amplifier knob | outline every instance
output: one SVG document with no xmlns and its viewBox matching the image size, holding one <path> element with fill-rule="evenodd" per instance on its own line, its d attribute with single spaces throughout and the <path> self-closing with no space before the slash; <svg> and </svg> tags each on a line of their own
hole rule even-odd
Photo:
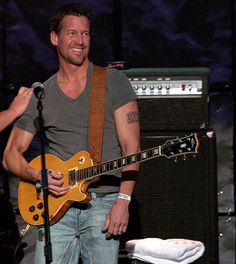
<svg viewBox="0 0 236 264">
<path fill-rule="evenodd" d="M 170 90 L 170 86 L 168 84 L 166 87 L 166 90 Z"/>
<path fill-rule="evenodd" d="M 146 85 L 143 85 L 142 88 L 142 90 L 146 90 Z"/>
<path fill-rule="evenodd" d="M 162 90 L 162 86 L 160 85 L 157 86 L 158 90 Z"/>
<path fill-rule="evenodd" d="M 150 87 L 150 90 L 154 90 L 154 86 L 152 84 Z"/>
</svg>

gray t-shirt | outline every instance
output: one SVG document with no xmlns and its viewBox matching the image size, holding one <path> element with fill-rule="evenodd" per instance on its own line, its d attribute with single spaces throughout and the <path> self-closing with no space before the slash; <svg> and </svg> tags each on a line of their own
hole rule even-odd
<svg viewBox="0 0 236 264">
<path fill-rule="evenodd" d="M 84 91 L 75 99 L 70 98 L 63 93 L 58 84 L 57 79 L 57 75 L 55 74 L 44 83 L 45 89 L 45 97 L 42 101 L 43 107 L 43 113 L 45 134 L 47 139 L 49 148 L 48 152 L 58 157 L 63 160 L 67 160 L 79 151 L 84 150 L 88 151 L 88 130 L 89 108 L 89 103 L 91 84 L 91 79 L 93 64 L 90 62 L 88 69 L 86 86 Z M 103 161 L 115 159 L 121 156 L 121 151 L 118 140 L 113 115 L 114 111 L 130 101 L 138 99 L 127 77 L 122 72 L 113 69 L 109 69 L 107 74 L 106 91 L 105 118 L 104 123 L 103 146 L 102 157 Z M 38 130 L 37 120 L 38 116 L 37 103 L 37 99 L 33 96 L 27 109 L 23 116 L 17 120 L 15 126 L 34 134 L 37 134 Z M 113 174 L 119 177 L 120 173 L 115 173 Z"/>
</svg>

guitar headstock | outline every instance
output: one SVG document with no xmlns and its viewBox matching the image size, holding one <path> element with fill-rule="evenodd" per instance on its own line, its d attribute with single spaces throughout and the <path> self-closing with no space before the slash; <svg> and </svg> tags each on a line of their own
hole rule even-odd
<svg viewBox="0 0 236 264">
<path fill-rule="evenodd" d="M 190 135 L 189 135 L 171 140 L 166 141 L 162 146 L 161 144 L 161 155 L 163 155 L 167 157 L 168 158 L 175 157 L 183 155 L 183 156 L 186 155 L 193 154 L 198 152 L 199 143 L 198 141 L 197 134 L 195 133 Z"/>
</svg>

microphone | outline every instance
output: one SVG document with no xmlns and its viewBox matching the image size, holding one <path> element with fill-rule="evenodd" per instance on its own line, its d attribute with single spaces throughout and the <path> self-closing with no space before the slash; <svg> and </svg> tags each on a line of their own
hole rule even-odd
<svg viewBox="0 0 236 264">
<path fill-rule="evenodd" d="M 40 100 L 44 98 L 45 97 L 45 93 L 43 84 L 39 82 L 34 82 L 36 83 L 33 83 L 31 87 L 33 90 L 34 94 L 36 97 L 36 98 Z"/>
</svg>

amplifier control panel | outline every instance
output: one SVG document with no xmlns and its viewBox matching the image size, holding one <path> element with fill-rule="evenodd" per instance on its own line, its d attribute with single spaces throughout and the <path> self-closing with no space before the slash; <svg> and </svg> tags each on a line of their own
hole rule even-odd
<svg viewBox="0 0 236 264">
<path fill-rule="evenodd" d="M 209 107 L 208 82 L 209 68 L 135 68 L 123 70 L 123 73 L 128 77 L 134 90 L 137 94 L 140 113 L 140 122 L 142 131 L 172 131 L 179 130 L 186 131 L 204 129 L 209 127 L 208 109 Z"/>
<path fill-rule="evenodd" d="M 184 76 L 184 78 L 180 76 L 157 77 L 151 76 L 146 77 L 140 76 L 128 76 L 134 90 L 139 98 L 144 98 L 167 97 L 201 97 L 203 93 L 203 82 L 201 76 Z"/>
</svg>

